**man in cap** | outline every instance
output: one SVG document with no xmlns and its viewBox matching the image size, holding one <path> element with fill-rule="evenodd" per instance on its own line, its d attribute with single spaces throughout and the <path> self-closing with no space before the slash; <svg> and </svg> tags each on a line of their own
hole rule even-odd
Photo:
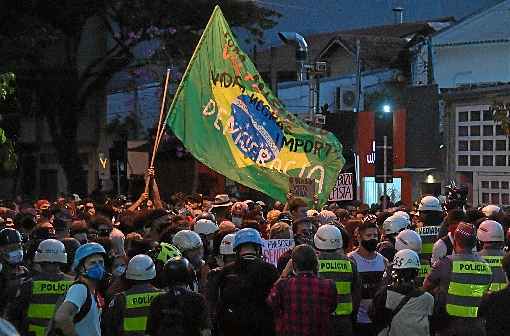
<svg viewBox="0 0 510 336">
<path fill-rule="evenodd" d="M 489 289 L 492 279 L 491 266 L 479 256 L 473 253 L 473 249 L 476 245 L 476 230 L 472 224 L 461 222 L 454 233 L 454 254 L 440 260 L 433 265 L 431 270 L 425 279 L 423 288 L 430 292 L 438 289 L 437 294 L 438 315 L 444 319 L 436 321 L 436 327 L 446 335 L 483 335 L 483 325 L 478 316 L 478 310 L 482 297 Z"/>
</svg>

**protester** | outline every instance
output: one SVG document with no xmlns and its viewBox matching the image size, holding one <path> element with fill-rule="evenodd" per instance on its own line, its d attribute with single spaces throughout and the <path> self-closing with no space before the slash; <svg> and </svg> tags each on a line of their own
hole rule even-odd
<svg viewBox="0 0 510 336">
<path fill-rule="evenodd" d="M 293 249 L 291 260 L 279 279 L 274 285 L 268 298 L 268 302 L 275 314 L 276 334 L 284 336 L 291 335 L 299 336 L 314 335 L 320 335 L 329 336 L 333 335 L 333 326 L 329 316 L 335 311 L 337 292 L 334 284 L 331 280 L 318 278 L 317 274 L 319 267 L 315 252 L 310 245 L 299 245 Z M 294 276 L 289 276 L 294 273 Z"/>
<path fill-rule="evenodd" d="M 88 243 L 79 247 L 76 252 L 73 264 L 73 270 L 77 275 L 77 280 L 67 291 L 63 302 L 55 313 L 55 331 L 65 335 L 92 336 L 101 336 L 100 319 L 101 313 L 104 306 L 104 301 L 97 290 L 100 282 L 105 275 L 104 259 L 106 255 L 106 251 L 100 244 L 94 243 Z"/>
<path fill-rule="evenodd" d="M 351 252 L 348 256 L 355 261 L 360 278 L 361 286 L 361 300 L 357 316 L 355 320 L 354 331 L 355 335 L 376 335 L 376 330 L 371 321 L 368 315 L 368 310 L 377 291 L 381 287 L 383 275 L 387 265 L 387 260 L 380 254 L 376 250 L 379 239 L 379 231 L 375 222 L 369 219 L 363 222 L 358 228 L 358 234 L 359 246 L 355 251 Z"/>
</svg>

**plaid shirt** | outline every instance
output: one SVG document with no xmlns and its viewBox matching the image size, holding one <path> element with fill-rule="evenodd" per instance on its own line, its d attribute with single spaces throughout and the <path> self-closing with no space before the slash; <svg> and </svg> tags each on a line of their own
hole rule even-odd
<svg viewBox="0 0 510 336">
<path fill-rule="evenodd" d="M 331 280 L 325 279 L 319 279 L 315 274 L 307 273 L 301 273 L 296 276 L 281 280 L 274 285 L 268 298 L 268 303 L 273 308 L 275 319 L 276 329 L 278 336 L 320 336 L 327 336 L 332 334 L 331 314 L 334 312 L 337 302 L 337 295 L 335 285 Z"/>
</svg>

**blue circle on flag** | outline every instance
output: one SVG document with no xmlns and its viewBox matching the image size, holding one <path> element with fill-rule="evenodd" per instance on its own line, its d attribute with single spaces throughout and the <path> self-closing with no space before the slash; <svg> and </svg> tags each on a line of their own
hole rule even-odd
<svg viewBox="0 0 510 336">
<path fill-rule="evenodd" d="M 245 156 L 258 163 L 266 163 L 275 159 L 278 155 L 283 145 L 283 132 L 272 115 L 270 110 L 260 101 L 256 97 L 253 101 L 248 95 L 240 95 L 231 103 L 232 114 L 234 121 L 233 130 L 236 131 L 231 134 L 232 139 L 237 147 Z"/>
</svg>

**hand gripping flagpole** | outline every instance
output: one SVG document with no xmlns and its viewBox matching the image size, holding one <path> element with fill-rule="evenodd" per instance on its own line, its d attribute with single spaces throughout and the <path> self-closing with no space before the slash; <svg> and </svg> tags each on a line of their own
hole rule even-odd
<svg viewBox="0 0 510 336">
<path fill-rule="evenodd" d="M 158 125 L 154 144 L 149 168 L 152 170 L 154 169 L 154 163 L 157 151 L 158 151 L 160 142 L 163 134 L 164 133 L 164 129 L 163 125 L 164 121 L 163 115 L 166 115 L 165 110 L 165 105 L 168 86 L 170 75 L 170 69 L 167 69 L 164 88 L 159 117 Z M 145 185 L 145 193 L 147 193 L 149 189 L 150 178 L 147 178 Z"/>
</svg>

